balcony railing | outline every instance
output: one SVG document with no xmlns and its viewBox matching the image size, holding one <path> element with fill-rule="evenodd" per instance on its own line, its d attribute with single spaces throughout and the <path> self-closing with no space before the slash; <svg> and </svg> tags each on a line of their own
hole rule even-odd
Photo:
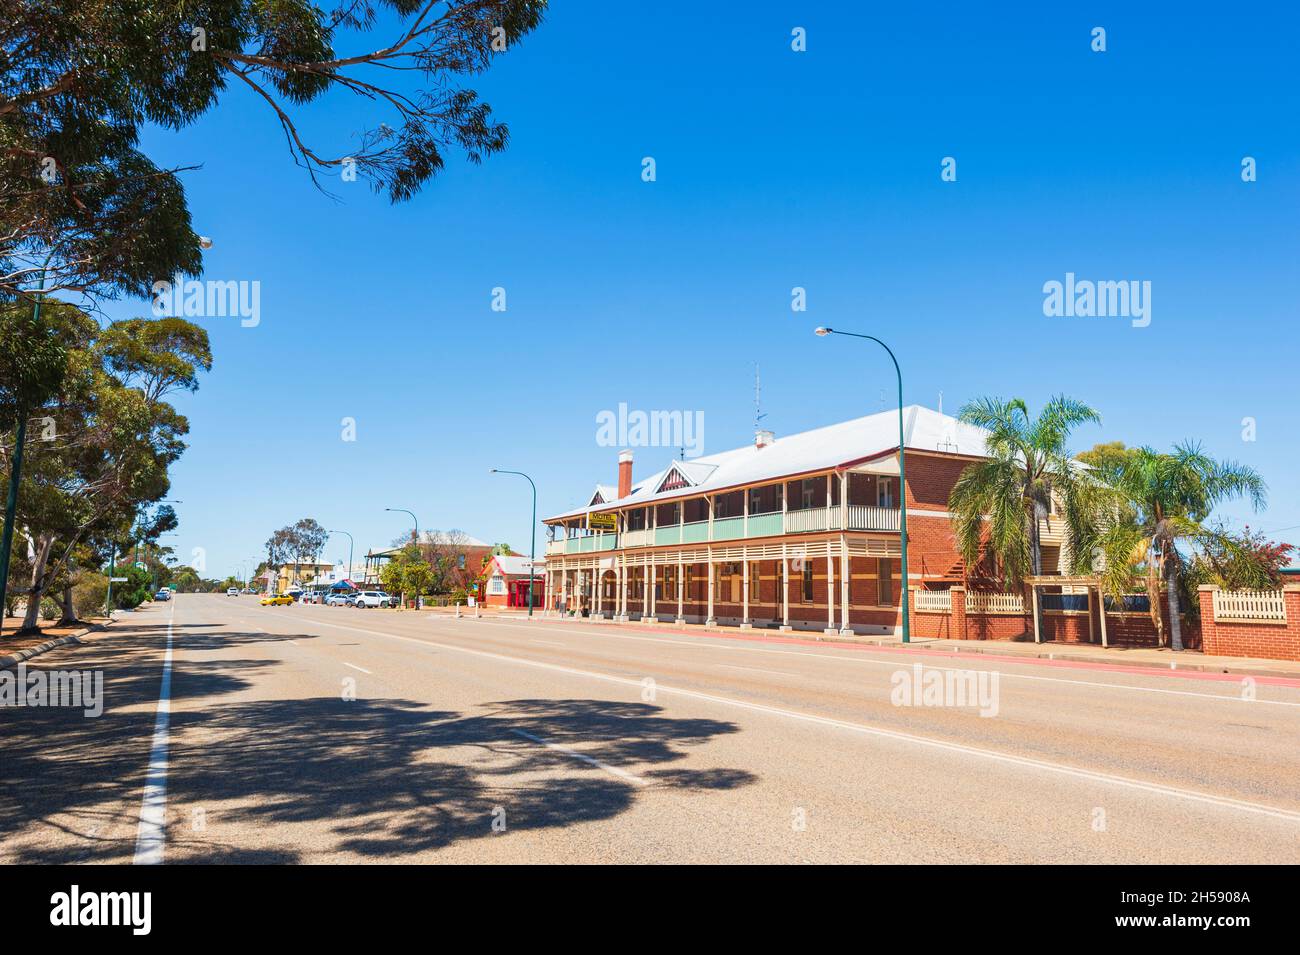
<svg viewBox="0 0 1300 955">
<path fill-rule="evenodd" d="M 896 531 L 900 530 L 900 509 L 861 505 L 848 505 L 848 530 L 865 530 Z"/>
<path fill-rule="evenodd" d="M 672 546 L 840 530 L 842 509 L 837 505 L 830 507 L 816 507 L 784 512 L 780 511 L 713 519 L 711 536 L 708 520 L 628 531 L 618 534 L 606 532 L 551 542 L 547 546 L 546 554 L 575 554 L 653 546 Z M 857 531 L 900 531 L 900 514 L 899 509 L 864 505 L 849 505 L 847 509 L 847 529 Z"/>
</svg>

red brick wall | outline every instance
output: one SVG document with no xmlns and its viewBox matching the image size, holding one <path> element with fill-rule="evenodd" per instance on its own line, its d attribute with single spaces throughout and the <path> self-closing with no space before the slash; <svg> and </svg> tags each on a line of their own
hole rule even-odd
<svg viewBox="0 0 1300 955">
<path fill-rule="evenodd" d="M 1207 654 L 1300 661 L 1300 585 L 1287 585 L 1283 590 L 1286 612 L 1286 621 L 1282 623 L 1244 623 L 1214 620 L 1211 588 L 1202 589 L 1199 594 L 1200 600 L 1204 650 Z"/>
</svg>

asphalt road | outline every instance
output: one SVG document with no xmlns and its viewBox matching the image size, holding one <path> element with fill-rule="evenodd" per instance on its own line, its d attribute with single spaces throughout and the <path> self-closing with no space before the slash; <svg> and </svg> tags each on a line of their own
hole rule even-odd
<svg viewBox="0 0 1300 955">
<path fill-rule="evenodd" d="M 697 636 L 574 623 L 479 620 L 316 606 L 261 608 L 252 597 L 182 595 L 169 605 L 152 605 L 91 642 L 40 656 L 32 669 L 103 669 L 106 712 L 96 719 L 68 708 L 0 707 L 0 862 L 903 862 L 1076 862 L 1093 863 L 1300 862 L 1300 687 L 1260 680 L 1246 693 L 1240 680 L 892 650 Z M 967 674 L 987 691 L 983 706 L 900 705 L 898 685 L 912 686 L 917 662 L 924 681 Z M 169 695 L 159 720 L 159 696 L 170 642 Z"/>
</svg>

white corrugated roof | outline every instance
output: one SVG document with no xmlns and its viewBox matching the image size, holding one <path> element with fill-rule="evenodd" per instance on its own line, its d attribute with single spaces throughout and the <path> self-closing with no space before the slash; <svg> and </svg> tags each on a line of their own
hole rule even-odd
<svg viewBox="0 0 1300 955">
<path fill-rule="evenodd" d="M 694 495 L 814 471 L 832 469 L 888 453 L 898 446 L 898 410 L 892 410 L 783 437 L 760 449 L 753 444 L 725 452 L 672 463 L 633 485 L 632 492 L 626 497 L 593 507 L 583 506 L 559 514 L 549 520 Z M 913 405 L 903 408 L 906 448 L 974 456 L 984 456 L 986 431 L 929 408 Z M 674 466 L 692 483 L 692 487 L 655 493 L 664 476 Z"/>
<path fill-rule="evenodd" d="M 544 560 L 540 559 L 535 562 L 530 561 L 529 557 L 518 555 L 496 555 L 493 559 L 504 574 L 508 576 L 528 576 L 530 567 L 535 567 L 533 574 L 537 575 L 542 573 L 544 569 Z"/>
</svg>

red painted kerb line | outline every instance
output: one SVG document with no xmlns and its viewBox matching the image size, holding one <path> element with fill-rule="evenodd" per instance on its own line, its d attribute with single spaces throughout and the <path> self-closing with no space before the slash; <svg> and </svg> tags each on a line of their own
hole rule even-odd
<svg viewBox="0 0 1300 955">
<path fill-rule="evenodd" d="M 639 626 L 635 624 L 609 625 L 611 631 L 630 630 L 653 634 L 715 638 L 748 642 L 804 646 L 817 649 L 891 653 L 988 661 L 1071 669 L 1098 670 L 1121 673 L 1237 683 L 1248 677 L 1261 684 L 1300 688 L 1300 679 L 1266 675 L 1219 673 L 1154 666 L 1131 665 L 1096 662 L 1046 659 L 1039 657 L 1020 657 L 1010 654 L 964 652 L 960 650 L 907 648 L 758 634 L 736 634 L 714 631 L 695 633 L 668 625 L 654 626 Z M 573 625 L 574 621 L 568 621 L 534 617 L 535 622 L 549 624 Z M 578 624 L 600 632 L 604 624 Z M 1065 645 L 1060 652 L 1069 652 L 1069 645 Z"/>
</svg>

